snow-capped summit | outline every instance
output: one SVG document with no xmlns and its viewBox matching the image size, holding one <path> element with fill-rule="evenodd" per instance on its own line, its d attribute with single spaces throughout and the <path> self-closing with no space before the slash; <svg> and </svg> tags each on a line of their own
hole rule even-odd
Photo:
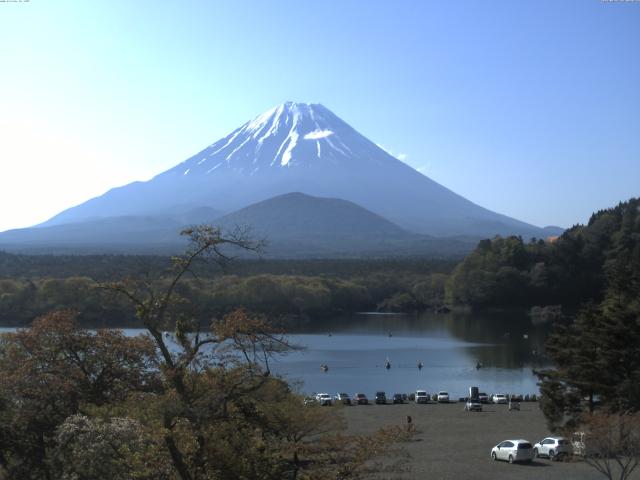
<svg viewBox="0 0 640 480">
<path fill-rule="evenodd" d="M 291 192 L 300 192 L 308 195 L 341 199 L 353 202 L 397 224 L 408 231 L 439 236 L 458 235 L 491 236 L 498 234 L 519 234 L 525 236 L 544 236 L 541 229 L 483 208 L 440 185 L 394 157 L 363 136 L 323 105 L 286 102 L 259 115 L 183 162 L 146 182 L 137 182 L 111 190 L 105 194 L 61 213 L 44 224 L 51 226 L 100 218 L 129 215 L 162 215 L 191 211 L 205 207 L 227 214 L 251 204 Z"/>
<path fill-rule="evenodd" d="M 350 126 L 320 104 L 286 102 L 269 110 L 249 121 L 224 138 L 216 142 L 198 154 L 170 170 L 171 174 L 194 175 L 209 175 L 219 170 L 228 169 L 250 175 L 254 175 L 262 170 L 297 167 L 314 168 L 329 164 L 336 165 L 344 162 L 361 163 L 376 156 L 371 150 L 379 150 L 375 145 L 360 135 Z"/>
</svg>

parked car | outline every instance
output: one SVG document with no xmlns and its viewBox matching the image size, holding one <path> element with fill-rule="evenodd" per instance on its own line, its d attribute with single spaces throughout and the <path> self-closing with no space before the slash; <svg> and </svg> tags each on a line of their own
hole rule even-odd
<svg viewBox="0 0 640 480">
<path fill-rule="evenodd" d="M 482 411 L 482 405 L 479 400 L 478 400 L 474 398 L 470 398 L 466 401 L 465 406 L 465 411 Z"/>
<path fill-rule="evenodd" d="M 482 392 L 478 394 L 478 400 L 483 404 L 488 404 L 489 402 L 489 397 L 486 393 L 482 393 Z"/>
<path fill-rule="evenodd" d="M 493 447 L 491 451 L 491 457 L 494 461 L 499 460 L 505 460 L 510 463 L 519 462 L 531 462 L 534 457 L 534 452 L 531 443 L 523 439 L 517 440 L 506 440 Z"/>
<path fill-rule="evenodd" d="M 341 403 L 347 405 L 351 405 L 351 399 L 347 393 L 339 393 L 333 398 L 335 399 L 335 403 Z"/>
<path fill-rule="evenodd" d="M 332 405 L 332 401 L 331 396 L 327 393 L 318 393 L 316 396 L 316 401 L 322 406 L 330 406 Z"/>
<path fill-rule="evenodd" d="M 386 404 L 386 395 L 384 391 L 377 391 L 375 395 L 375 403 L 378 404 Z"/>
<path fill-rule="evenodd" d="M 492 402 L 495 404 L 508 404 L 508 400 L 506 394 L 494 394 L 492 398 Z"/>
<path fill-rule="evenodd" d="M 563 437 L 547 437 L 534 445 L 534 456 L 537 457 L 543 456 L 547 457 L 551 460 L 559 459 L 570 455 L 571 451 L 571 446 L 568 440 Z"/>
<path fill-rule="evenodd" d="M 392 398 L 392 403 L 395 404 L 403 404 L 404 402 L 404 396 L 403 394 L 395 393 Z"/>
<path fill-rule="evenodd" d="M 354 400 L 357 405 L 368 405 L 368 400 L 365 394 L 361 393 L 356 393 L 354 396 Z"/>
<path fill-rule="evenodd" d="M 448 403 L 449 401 L 449 396 L 448 392 L 444 391 L 440 391 L 437 395 L 437 402 L 442 403 Z"/>
<path fill-rule="evenodd" d="M 417 390 L 415 396 L 415 403 L 420 404 L 427 404 L 429 400 L 429 395 L 426 391 L 422 390 Z"/>
</svg>

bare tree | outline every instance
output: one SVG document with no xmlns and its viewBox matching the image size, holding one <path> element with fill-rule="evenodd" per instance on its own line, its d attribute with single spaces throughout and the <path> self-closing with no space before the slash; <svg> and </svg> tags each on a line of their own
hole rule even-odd
<svg viewBox="0 0 640 480">
<path fill-rule="evenodd" d="M 174 470 L 181 480 L 256 478 L 265 480 L 307 478 L 359 478 L 370 466 L 371 458 L 395 453 L 389 449 L 392 443 L 408 439 L 412 434 L 399 427 L 384 429 L 371 436 L 348 436 L 329 433 L 342 425 L 333 413 L 318 406 L 302 406 L 300 398 L 292 393 L 288 384 L 270 374 L 270 357 L 291 347 L 282 333 L 272 327 L 264 316 L 251 314 L 240 309 L 212 322 L 210 330 L 201 333 L 199 320 L 189 308 L 189 300 L 181 297 L 179 285 L 186 274 L 194 274 L 193 267 L 200 258 L 208 258 L 223 265 L 232 258 L 230 248 L 258 252 L 263 243 L 250 240 L 246 231 L 237 230 L 226 236 L 217 228 L 202 226 L 182 232 L 190 238 L 191 246 L 184 256 L 172 258 L 173 270 L 164 278 L 131 279 L 102 285 L 106 289 L 126 297 L 136 306 L 136 314 L 156 343 L 164 391 L 153 398 L 146 396 L 142 409 L 142 418 L 151 418 L 150 427 L 159 434 Z M 170 327 L 174 328 L 173 336 L 165 332 Z"/>
<path fill-rule="evenodd" d="M 162 283 L 150 278 L 132 279 L 104 284 L 102 288 L 124 295 L 135 305 L 137 316 L 156 343 L 160 357 L 160 369 L 165 381 L 176 394 L 178 402 L 164 412 L 165 444 L 178 474 L 184 480 L 193 480 L 204 476 L 207 437 L 200 429 L 209 422 L 227 415 L 226 406 L 230 400 L 257 390 L 270 375 L 268 359 L 273 352 L 287 346 L 283 337 L 271 328 L 265 320 L 240 311 L 226 317 L 223 322 L 214 323 L 211 333 L 201 333 L 200 319 L 188 317 L 181 306 L 186 302 L 177 292 L 177 287 L 187 274 L 194 274 L 193 267 L 198 259 L 209 259 L 222 266 L 233 259 L 233 251 L 260 252 L 265 242 L 252 240 L 247 230 L 239 229 L 224 233 L 220 228 L 203 225 L 182 231 L 181 235 L 189 237 L 190 246 L 184 255 L 172 258 L 172 269 Z M 205 395 L 193 374 L 215 365 L 221 367 L 215 381 L 222 387 L 216 390 L 218 395 Z M 189 457 L 181 450 L 175 432 L 185 420 L 189 423 L 198 444 L 195 453 L 190 452 Z M 229 352 L 229 344 L 242 353 L 241 358 Z M 169 336 L 163 332 L 174 327 L 174 336 Z"/>
<path fill-rule="evenodd" d="M 585 462 L 603 474 L 606 478 L 624 480 L 629 478 L 640 463 L 640 416 L 636 414 L 621 414 L 597 413 L 589 416 L 582 425 L 584 432 L 583 458 Z"/>
</svg>

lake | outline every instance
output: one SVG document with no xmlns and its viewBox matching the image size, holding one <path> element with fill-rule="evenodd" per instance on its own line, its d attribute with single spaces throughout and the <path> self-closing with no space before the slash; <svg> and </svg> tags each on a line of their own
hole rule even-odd
<svg viewBox="0 0 640 480">
<path fill-rule="evenodd" d="M 371 397 L 378 390 L 384 390 L 388 394 L 413 392 L 417 389 L 424 389 L 431 393 L 446 389 L 452 398 L 466 396 L 469 386 L 478 386 L 483 393 L 538 394 L 537 380 L 531 370 L 546 365 L 538 353 L 542 351 L 547 329 L 533 326 L 522 314 L 509 313 L 477 314 L 456 313 L 436 314 L 427 313 L 420 315 L 402 315 L 361 314 L 324 320 L 320 328 L 316 325 L 301 328 L 288 336 L 291 343 L 305 348 L 275 359 L 271 366 L 273 372 L 297 384 L 303 393 L 324 392 L 334 395 L 338 392 L 356 393 L 361 391 Z M 126 329 L 127 334 L 134 335 L 142 331 L 137 329 Z M 324 364 L 328 366 L 326 373 L 319 367 Z M 417 367 L 418 361 L 424 365 L 420 371 Z M 484 366 L 476 370 L 478 361 Z M 388 359 L 391 368 L 384 368 Z M 0 327 L 0 331 L 14 330 Z"/>
<path fill-rule="evenodd" d="M 532 326 L 527 318 L 521 315 L 504 313 L 487 315 L 449 313 L 445 314 L 399 315 L 364 314 L 345 318 L 332 319 L 319 328 L 311 328 L 289 336 L 291 342 L 303 346 L 304 350 L 286 355 L 272 365 L 274 371 L 288 379 L 301 382 L 300 388 L 304 393 L 325 392 L 332 394 L 343 391 L 352 394 L 362 392 L 371 397 L 377 390 L 384 390 L 388 394 L 414 392 L 418 387 L 431 393 L 446 389 L 453 399 L 467 395 L 469 386 L 477 386 L 485 393 L 538 394 L 537 380 L 531 370 L 546 365 L 538 353 L 542 351 L 546 333 L 545 329 Z M 319 367 L 325 363 L 329 368 L 325 373 Z M 425 366 L 420 370 L 416 367 L 420 361 Z M 387 359 L 392 368 L 384 368 Z M 478 361 L 484 366 L 476 370 Z"/>
</svg>

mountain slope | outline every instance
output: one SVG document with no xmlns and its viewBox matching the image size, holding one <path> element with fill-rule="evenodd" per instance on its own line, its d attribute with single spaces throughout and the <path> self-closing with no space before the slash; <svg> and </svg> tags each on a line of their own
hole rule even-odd
<svg viewBox="0 0 640 480">
<path fill-rule="evenodd" d="M 158 215 L 179 205 L 186 209 L 209 207 L 225 212 L 231 212 L 247 205 L 289 192 L 300 192 L 314 196 L 338 198 L 351 201 L 411 231 L 438 236 L 461 235 L 484 236 L 515 234 L 526 236 L 544 236 L 542 229 L 480 207 L 433 181 L 387 153 L 355 130 L 322 105 L 287 102 L 264 113 L 180 164 L 146 182 L 137 182 L 111 190 L 105 194 L 62 212 L 45 223 L 49 226 L 115 216 L 136 215 Z"/>
<path fill-rule="evenodd" d="M 476 244 L 478 239 L 441 239 L 408 232 L 391 222 L 351 202 L 333 198 L 319 198 L 296 192 L 278 196 L 246 207 L 217 220 L 216 224 L 228 229 L 248 227 L 252 236 L 267 240 L 267 246 L 264 253 L 266 257 L 294 258 L 309 257 L 335 258 L 340 257 L 387 257 L 420 256 L 449 257 L 466 255 Z"/>
<path fill-rule="evenodd" d="M 326 255 L 394 254 L 394 244 L 415 237 L 393 223 L 351 202 L 339 199 L 313 197 L 299 193 L 290 193 L 253 204 L 221 218 L 216 223 L 225 228 L 231 229 L 237 226 L 250 228 L 252 236 L 266 239 L 268 243 L 266 254 L 279 256 Z"/>
<path fill-rule="evenodd" d="M 180 252 L 187 244 L 178 234 L 182 229 L 194 223 L 213 223 L 227 230 L 249 228 L 252 238 L 267 240 L 267 245 L 262 255 L 268 258 L 323 258 L 389 256 L 396 257 L 411 255 L 446 257 L 464 255 L 474 247 L 477 239 L 468 240 L 439 239 L 407 232 L 391 222 L 351 202 L 339 199 L 313 197 L 299 193 L 290 193 L 256 203 L 212 221 L 206 219 L 212 212 L 205 210 L 181 217 L 139 216 L 110 217 L 71 223 L 10 231 L 0 234 L 0 248 L 27 253 L 121 253 L 171 254 Z M 184 222 L 183 218 L 190 218 L 194 222 Z"/>
<path fill-rule="evenodd" d="M 351 202 L 339 199 L 314 197 L 295 192 L 278 196 L 249 206 L 221 218 L 216 223 L 228 227 L 235 225 L 247 225 L 257 232 L 274 237 L 294 237 L 298 238 L 323 236 L 332 237 L 348 237 L 401 238 L 409 234 L 391 222 Z"/>
<path fill-rule="evenodd" d="M 182 248 L 185 244 L 178 234 L 185 226 L 203 223 L 212 223 L 222 215 L 212 208 L 204 207 L 188 210 L 176 207 L 176 212 L 159 215 L 128 215 L 99 218 L 94 217 L 81 222 L 49 225 L 43 225 L 36 228 L 15 229 L 0 233 L 0 249 L 30 253 L 94 253 L 111 252 L 134 253 L 175 253 L 177 248 Z"/>
</svg>

